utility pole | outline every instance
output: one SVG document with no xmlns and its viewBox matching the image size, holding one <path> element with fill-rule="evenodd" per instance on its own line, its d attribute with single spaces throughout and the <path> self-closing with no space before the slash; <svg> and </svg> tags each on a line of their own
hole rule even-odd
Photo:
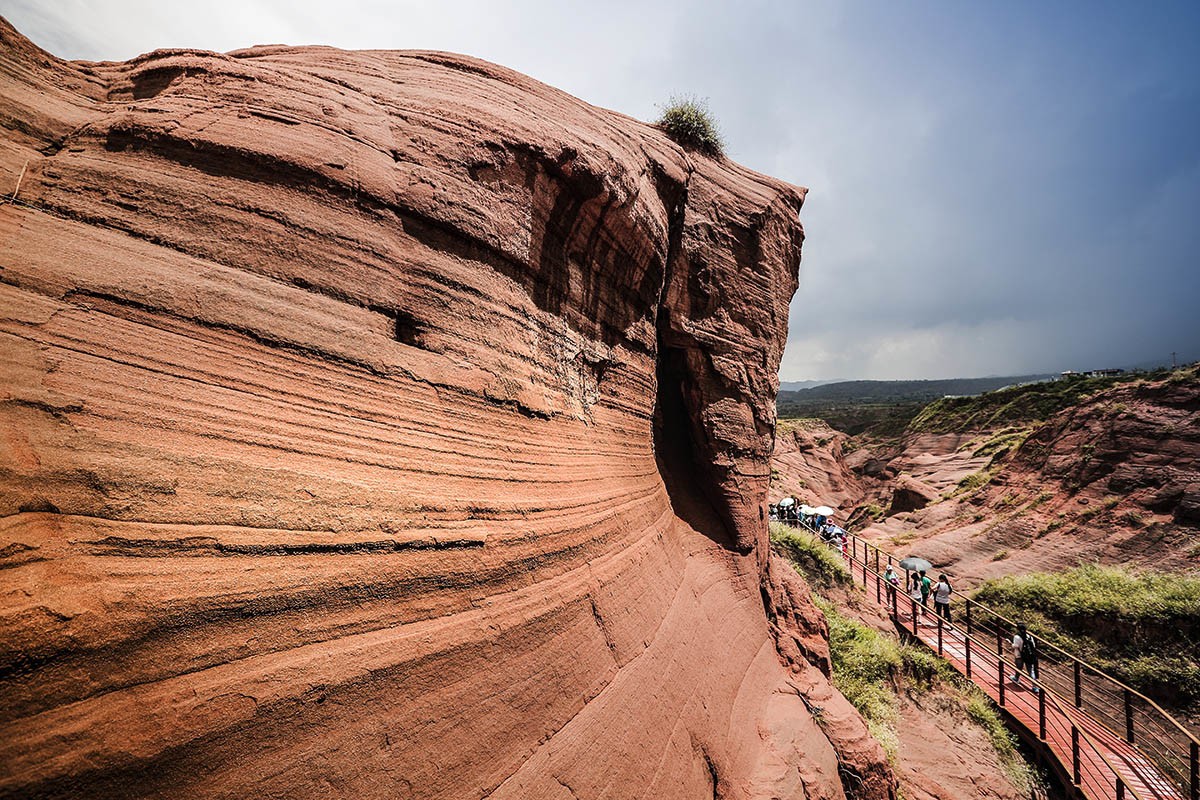
<svg viewBox="0 0 1200 800">
<path fill-rule="evenodd" d="M 1172 354 L 1172 370 L 1173 370 L 1177 369 L 1176 356 L 1177 355 L 1175 351 L 1173 351 Z"/>
</svg>

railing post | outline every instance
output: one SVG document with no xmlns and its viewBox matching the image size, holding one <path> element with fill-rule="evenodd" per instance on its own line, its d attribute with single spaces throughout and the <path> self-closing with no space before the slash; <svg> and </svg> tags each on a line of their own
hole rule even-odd
<svg viewBox="0 0 1200 800">
<path fill-rule="evenodd" d="M 1130 689 L 1124 689 L 1123 692 L 1126 727 L 1126 738 L 1128 743 L 1134 743 L 1134 723 L 1132 701 L 1132 695 Z"/>
<path fill-rule="evenodd" d="M 1116 779 L 1116 800 L 1125 800 L 1125 786 L 1123 780 L 1118 776 Z"/>
<path fill-rule="evenodd" d="M 874 562 L 875 572 L 878 573 L 880 572 L 880 551 L 876 546 L 874 549 Z"/>
<path fill-rule="evenodd" d="M 968 637 L 965 641 L 966 655 L 966 661 L 965 665 L 967 678 L 972 679 L 972 660 L 971 656 L 972 652 L 971 648 L 972 644 L 971 638 Z"/>
<path fill-rule="evenodd" d="M 939 657 L 943 657 L 943 617 L 939 614 L 937 617 L 937 649 Z"/>
<path fill-rule="evenodd" d="M 1039 704 L 1039 739 L 1044 741 L 1046 737 L 1046 700 L 1045 698 L 1046 692 L 1044 689 L 1038 692 Z"/>
<path fill-rule="evenodd" d="M 889 584 L 890 588 L 889 589 L 891 596 L 892 617 L 894 621 L 898 620 L 898 593 L 895 586 Z"/>
<path fill-rule="evenodd" d="M 912 610 L 912 633 L 915 638 L 918 634 L 917 609 L 917 602 L 910 599 Z"/>
<path fill-rule="evenodd" d="M 1082 696 L 1081 673 L 1081 662 L 1077 659 L 1073 659 L 1074 669 L 1074 700 L 1077 708 L 1082 708 Z"/>
<path fill-rule="evenodd" d="M 1003 658 L 998 658 L 998 679 L 997 677 L 999 700 L 999 706 L 1004 707 L 1006 702 L 1005 677 L 1005 666 Z"/>
<path fill-rule="evenodd" d="M 968 598 L 965 602 L 966 626 L 966 634 L 969 640 L 972 633 L 971 608 L 973 602 Z"/>
<path fill-rule="evenodd" d="M 1200 745 L 1193 741 L 1190 746 L 1190 788 L 1191 800 L 1200 800 Z"/>
<path fill-rule="evenodd" d="M 1072 744 L 1073 785 L 1078 786 L 1081 782 L 1081 764 L 1079 744 L 1079 730 L 1073 723 L 1071 732 Z"/>
</svg>

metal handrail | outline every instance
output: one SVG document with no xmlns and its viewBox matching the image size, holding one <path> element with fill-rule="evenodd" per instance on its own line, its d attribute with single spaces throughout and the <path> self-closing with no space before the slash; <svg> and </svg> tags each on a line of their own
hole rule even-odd
<svg viewBox="0 0 1200 800">
<path fill-rule="evenodd" d="M 1164 719 L 1172 724 L 1176 729 L 1193 742 L 1200 743 L 1200 739 L 1192 733 L 1181 723 L 1154 701 L 1137 690 L 1125 684 L 1111 675 L 1050 642 L 1043 640 L 1044 646 L 1060 653 L 1070 660 L 1084 665 L 1094 674 L 1105 679 L 1123 691 L 1127 691 L 1143 701 L 1159 713 Z M 1014 628 L 1019 624 L 1001 614 L 990 607 L 971 598 L 964 598 L 964 602 L 972 604 L 983 609 L 993 616 L 1006 622 Z M 851 536 L 867 545 L 874 547 L 859 536 L 847 533 Z"/>
<path fill-rule="evenodd" d="M 887 582 L 878 568 L 870 565 L 867 555 L 869 549 L 875 551 L 877 566 L 881 552 L 887 554 L 889 566 L 894 558 L 891 554 L 855 535 L 847 532 L 847 536 L 851 539 L 850 551 L 841 553 L 850 563 L 849 571 L 852 579 L 856 571 L 855 563 L 862 565 L 863 581 L 864 589 L 868 584 L 867 572 L 875 576 L 878 594 L 880 587 L 887 585 L 890 602 L 885 603 L 889 613 L 898 617 L 895 596 L 898 596 L 899 588 Z M 1190 756 L 1191 776 L 1191 797 L 1196 800 L 1200 781 L 1197 776 L 1198 750 L 1195 737 L 1157 704 L 1087 663 L 1087 668 L 1095 674 L 1123 688 L 1126 700 L 1135 695 L 1145 700 L 1164 718 L 1170 720 L 1176 728 L 1191 740 Z M 968 678 L 971 673 L 970 663 L 971 649 L 971 641 L 980 646 L 976 648 L 977 657 L 982 656 L 985 662 L 998 664 L 999 693 L 1001 706 L 1004 707 L 1004 670 L 1007 663 L 999 652 L 993 655 L 991 651 L 992 643 L 983 644 L 959 626 L 958 631 L 967 643 L 967 658 L 966 667 Z M 1124 798 L 1126 790 L 1137 799 L 1142 800 L 1133 787 L 1124 784 L 1122 777 L 1113 764 L 1102 753 L 1086 731 L 1081 731 L 1086 742 L 1112 773 L 1117 789 L 1118 798 Z M 1072 715 L 1065 711 L 1058 695 L 1044 683 L 1030 678 L 1031 682 L 1039 688 L 1042 698 L 1049 696 L 1065 718 L 1071 719 Z M 996 618 L 1015 625 L 1012 621 L 982 604 L 966 598 L 968 610 L 968 626 L 970 626 L 970 604 L 974 604 Z M 1088 718 L 1113 737 L 1115 741 L 1122 741 L 1122 735 L 1113 730 L 1101 720 L 1089 715 Z M 1086 663 L 1058 647 L 1049 646 L 1066 656 L 1069 661 L 1076 665 L 1082 666 Z M 858 558 L 856 542 L 863 542 L 863 559 Z M 806 523 L 801 523 L 803 527 L 819 537 L 821 533 Z M 1079 702 L 1079 686 L 1077 682 L 1075 710 L 1081 710 L 1082 706 Z M 1124 740 L 1134 749 L 1132 731 Z M 940 655 L 942 622 L 940 617 L 938 621 Z M 1128 705 L 1126 711 L 1128 725 L 1133 726 Z M 1044 711 L 1041 731 L 1038 736 L 1044 741 Z M 1189 782 L 1185 775 L 1175 775 L 1184 784 Z M 997 627 L 992 627 L 999 637 L 1005 634 Z M 1175 774 L 1175 769 L 1167 769 L 1168 775 Z M 1073 746 L 1077 748 L 1078 733 L 1073 738 L 1077 742 Z M 916 614 L 914 610 L 914 630 L 916 626 Z M 918 604 L 910 599 L 911 604 L 915 608 Z M 1179 786 L 1186 792 L 1186 786 Z M 987 626 L 981 626 L 984 630 L 988 630 Z M 1078 758 L 1077 754 L 1073 754 L 1073 758 Z M 1072 723 L 1075 728 L 1080 727 Z"/>
<path fill-rule="evenodd" d="M 1137 690 L 1125 684 L 1111 675 L 1050 642 L 1043 641 L 1042 645 L 1060 653 L 1070 661 L 1077 662 L 1093 673 L 1143 701 L 1157 712 L 1176 729 L 1192 742 L 1200 744 L 1200 739 L 1158 704 Z M 990 607 L 971 598 L 964 598 L 964 603 L 976 606 L 996 618 L 1004 621 L 1015 629 L 1019 624 Z M 893 555 L 857 535 L 847 531 L 847 536 L 856 541 L 862 542 L 864 546 L 872 548 L 891 557 Z M 807 529 L 819 535 L 812 527 L 806 524 Z"/>
<path fill-rule="evenodd" d="M 1072 716 L 1056 693 L 1040 681 L 1026 676 L 1030 683 L 1039 689 L 1039 704 L 1047 700 L 1053 703 L 1063 718 L 1071 721 L 1073 748 L 1071 756 L 1074 763 L 1070 767 L 1074 784 L 1079 787 L 1083 781 L 1074 779 L 1077 775 L 1082 776 L 1075 765 L 1079 759 L 1079 742 L 1080 736 L 1095 755 L 1110 770 L 1119 798 L 1124 798 L 1126 792 L 1136 800 L 1148 800 L 1133 787 L 1125 784 L 1118 769 L 1102 751 L 1088 731 L 1074 723 Z M 959 635 L 979 646 L 975 649 L 983 661 L 996 664 L 998 684 L 1003 687 L 1007 670 L 1010 664 L 1002 655 L 992 652 L 991 643 L 984 643 L 960 628 Z M 852 563 L 857 562 L 863 566 L 864 575 L 868 572 L 887 585 L 889 592 L 898 592 L 898 588 L 888 583 L 880 572 L 870 565 L 866 559 L 859 559 L 856 554 L 847 553 L 842 556 Z M 1042 720 L 1038 736 L 1040 741 L 1046 742 L 1044 709 L 1041 714 Z M 910 605 L 915 609 L 918 603 L 910 598 Z M 852 577 L 855 569 L 851 568 L 850 572 Z M 1006 707 L 1002 699 L 1000 707 Z M 1002 698 L 1004 693 L 1001 687 L 1000 692 Z M 939 629 L 942 624 L 939 618 Z"/>
<path fill-rule="evenodd" d="M 1176 761 L 1162 753 L 1150 753 L 1148 758 L 1159 765 L 1160 769 L 1194 800 L 1200 800 L 1200 748 L 1193 735 L 1160 707 L 1089 664 L 1085 664 L 1087 669 L 1099 676 L 1119 685 L 1122 689 L 1125 701 L 1126 742 L 1132 744 L 1134 740 L 1134 721 L 1131 702 L 1134 695 L 1147 700 L 1158 713 L 1158 718 L 1151 714 L 1143 723 L 1143 734 L 1148 733 L 1162 745 L 1162 739 L 1154 731 L 1163 718 L 1167 719 L 1189 740 L 1186 755 L 1179 753 Z M 1075 674 L 1076 708 L 1082 708 L 1080 674 L 1085 662 L 1059 648 L 1053 648 L 1064 655 L 1076 666 Z M 883 550 L 858 536 L 846 532 L 853 542 L 863 542 L 864 559 L 868 549 L 875 550 L 877 559 Z M 994 613 L 989 607 L 967 598 L 968 627 L 970 623 L 970 608 L 972 604 L 1009 623 L 1014 624 L 1002 615 Z M 1105 718 L 1093 714 L 1088 717 L 1097 723 L 1118 740 L 1123 736 L 1104 722 Z M 1166 752 L 1173 750 L 1182 743 L 1177 741 L 1169 743 Z M 1107 713 L 1113 710 L 1100 705 L 1096 710 Z M 851 551 L 857 561 L 857 546 L 852 543 Z M 999 635 L 1004 635 L 998 627 L 992 628 Z M 805 525 L 807 529 L 819 535 L 811 526 Z M 887 553 L 889 565 L 893 556 Z M 988 626 L 982 625 L 983 630 L 987 630 Z M 871 570 L 878 576 L 878 570 Z"/>
</svg>

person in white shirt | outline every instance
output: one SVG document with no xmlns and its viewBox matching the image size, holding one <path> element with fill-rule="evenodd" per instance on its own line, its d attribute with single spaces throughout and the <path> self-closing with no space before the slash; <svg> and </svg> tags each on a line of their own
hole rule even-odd
<svg viewBox="0 0 1200 800">
<path fill-rule="evenodd" d="M 946 623 L 951 623 L 950 596 L 953 590 L 945 574 L 940 574 L 938 583 L 934 587 L 933 591 L 934 595 L 936 613 L 945 619 Z"/>
<path fill-rule="evenodd" d="M 1023 667 L 1022 658 L 1022 651 L 1024 644 L 1024 639 L 1021 634 L 1024 629 L 1023 624 L 1014 634 L 1011 641 L 1011 656 L 1014 662 L 1015 670 L 1011 677 L 1012 684 L 1020 685 L 1020 674 Z"/>
</svg>

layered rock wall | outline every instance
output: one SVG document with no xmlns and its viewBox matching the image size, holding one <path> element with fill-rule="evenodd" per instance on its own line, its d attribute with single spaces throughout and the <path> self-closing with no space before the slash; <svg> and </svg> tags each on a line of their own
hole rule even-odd
<svg viewBox="0 0 1200 800">
<path fill-rule="evenodd" d="M 485 62 L 439 53 L 261 47 L 229 54 L 162 50 L 125 63 L 67 63 L 41 52 L 0 20 L 0 190 L 18 200 L 0 208 L 0 795 L 28 797 L 843 797 L 835 742 L 844 741 L 841 773 L 869 776 L 867 796 L 887 797 L 891 782 L 877 747 L 838 695 L 825 732 L 807 715 L 801 691 L 827 693 L 817 617 L 803 592 L 768 559 L 763 519 L 778 367 L 803 236 L 797 217 L 804 192 L 733 165 L 687 154 L 654 129 Z"/>
</svg>

